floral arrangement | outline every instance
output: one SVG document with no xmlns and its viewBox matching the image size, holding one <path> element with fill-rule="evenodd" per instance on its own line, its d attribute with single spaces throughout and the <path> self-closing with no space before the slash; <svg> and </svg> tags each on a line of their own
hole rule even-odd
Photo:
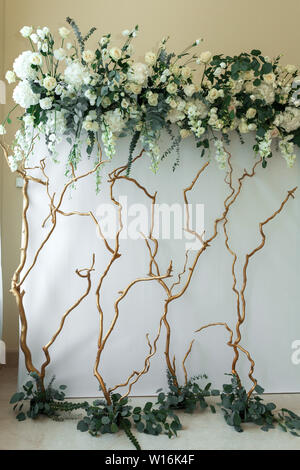
<svg viewBox="0 0 300 470">
<path fill-rule="evenodd" d="M 133 59 L 132 40 L 137 36 L 138 28 L 123 31 L 124 43 L 120 48 L 114 45 L 110 33 L 101 37 L 95 50 L 91 50 L 86 47 L 88 39 L 96 31 L 93 27 L 84 37 L 73 19 L 67 18 L 67 22 L 73 30 L 75 40 L 71 40 L 71 29 L 64 27 L 59 28 L 59 45 L 47 27 L 35 29 L 26 26 L 21 29 L 21 35 L 29 40 L 30 50 L 25 51 L 14 61 L 13 70 L 5 74 L 9 83 L 18 82 L 13 92 L 14 102 L 24 110 L 9 159 L 11 171 L 17 170 L 38 136 L 44 136 L 49 150 L 54 159 L 58 157 L 57 145 L 65 136 L 70 145 L 69 160 L 75 168 L 81 158 L 83 145 L 89 157 L 102 141 L 107 158 L 111 158 L 116 150 L 117 137 L 131 136 L 128 166 L 129 173 L 134 150 L 139 141 L 150 157 L 152 170 L 156 171 L 161 159 L 175 149 L 178 155 L 174 167 L 179 163 L 179 146 L 182 139 L 193 137 L 202 157 L 209 148 L 215 149 L 215 157 L 221 168 L 225 167 L 227 156 L 224 146 L 229 140 L 230 133 L 235 130 L 243 143 L 243 134 L 255 131 L 256 139 L 254 150 L 262 159 L 263 168 L 267 165 L 267 159 L 272 156 L 272 142 L 277 138 L 278 146 L 289 167 L 293 165 L 295 158 L 295 145 L 300 147 L 300 100 L 297 95 L 300 85 L 297 66 L 292 65 L 280 66 L 280 56 L 273 59 L 262 55 L 258 49 L 235 56 L 214 55 L 209 51 L 194 53 L 203 40 L 199 39 L 178 54 L 167 51 L 167 38 L 161 41 L 157 50 L 146 52 L 143 64 Z M 163 128 L 169 133 L 171 140 L 170 148 L 162 153 L 159 143 Z M 6 134 L 5 124 L 11 122 L 10 113 L 0 127 L 0 134 Z"/>
</svg>

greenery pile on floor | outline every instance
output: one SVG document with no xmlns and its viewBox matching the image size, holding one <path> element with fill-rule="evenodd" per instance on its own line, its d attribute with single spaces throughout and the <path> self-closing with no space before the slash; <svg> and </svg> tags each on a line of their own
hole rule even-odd
<svg viewBox="0 0 300 470">
<path fill-rule="evenodd" d="M 62 412 L 70 412 L 80 409 L 84 411 L 86 415 L 77 423 L 77 429 L 83 432 L 88 432 L 93 436 L 124 431 L 127 436 L 137 450 L 142 449 L 133 431 L 156 436 L 164 434 L 170 438 L 177 435 L 182 426 L 176 411 L 192 413 L 198 409 L 203 410 L 209 407 L 212 413 L 216 413 L 216 408 L 214 404 L 207 402 L 210 397 L 220 397 L 220 402 L 216 404 L 223 412 L 226 423 L 238 432 L 243 432 L 245 423 L 252 423 L 259 426 L 263 431 L 268 431 L 277 425 L 284 431 L 300 438 L 300 416 L 285 408 L 281 409 L 275 414 L 276 405 L 272 403 L 265 403 L 260 395 L 264 392 L 263 388 L 257 385 L 253 394 L 249 398 L 246 390 L 237 377 L 231 374 L 231 383 L 224 384 L 222 392 L 211 388 L 211 382 L 201 386 L 199 382 L 207 379 L 207 375 L 201 375 L 191 378 L 184 386 L 177 386 L 175 378 L 168 374 L 168 381 L 169 389 L 166 393 L 159 389 L 156 403 L 148 402 L 142 407 L 134 407 L 130 405 L 127 397 L 122 398 L 120 394 L 111 394 L 111 405 L 104 400 L 95 400 L 91 405 L 87 402 L 75 403 L 65 400 L 65 385 L 60 385 L 57 389 L 53 387 L 54 376 L 44 390 L 38 374 L 32 373 L 31 378 L 23 387 L 23 391 L 15 393 L 10 400 L 18 420 L 23 421 L 27 418 L 35 419 L 42 415 L 58 420 L 63 420 Z"/>
</svg>

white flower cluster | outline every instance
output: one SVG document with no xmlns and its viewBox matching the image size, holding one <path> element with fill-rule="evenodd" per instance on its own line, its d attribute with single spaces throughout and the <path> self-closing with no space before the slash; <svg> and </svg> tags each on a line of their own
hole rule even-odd
<svg viewBox="0 0 300 470">
<path fill-rule="evenodd" d="M 220 170 L 221 169 L 225 169 L 226 168 L 227 158 L 228 156 L 224 148 L 224 144 L 222 140 L 218 139 L 216 139 L 215 138 L 214 143 L 216 149 L 215 158 L 219 165 Z"/>
<path fill-rule="evenodd" d="M 293 167 L 294 163 L 296 159 L 296 155 L 294 149 L 294 145 L 292 141 L 291 143 L 291 140 L 293 136 L 287 136 L 279 141 L 279 148 L 281 152 L 283 157 L 286 161 L 289 168 Z"/>
<path fill-rule="evenodd" d="M 149 51 L 145 54 L 143 62 L 135 61 L 132 56 L 132 40 L 137 34 L 138 28 L 122 31 L 126 41 L 120 48 L 111 44 L 111 34 L 102 36 L 95 51 L 87 48 L 84 39 L 78 44 L 66 41 L 71 31 L 64 27 L 59 28 L 59 46 L 55 47 L 54 38 L 48 27 L 34 29 L 30 26 L 24 26 L 20 31 L 22 36 L 29 39 L 31 50 L 26 50 L 14 61 L 13 70 L 6 73 L 8 83 L 18 82 L 13 93 L 14 101 L 24 109 L 24 130 L 30 134 L 29 125 L 45 136 L 48 148 L 52 155 L 56 155 L 56 147 L 65 133 L 69 135 L 71 160 L 79 158 L 79 143 L 83 133 L 91 154 L 93 147 L 101 138 L 109 159 L 115 154 L 116 138 L 130 134 L 133 139 L 139 139 L 151 158 L 153 171 L 157 169 L 160 158 L 159 139 L 164 128 L 170 129 L 170 124 L 176 125 L 180 140 L 192 135 L 198 147 L 203 148 L 203 153 L 211 146 L 209 136 L 218 131 L 222 137 L 213 140 L 220 169 L 226 167 L 227 156 L 223 142 L 229 140 L 231 130 L 241 135 L 256 131 L 256 150 L 263 160 L 263 167 L 271 153 L 272 139 L 279 138 L 281 152 L 290 167 L 295 159 L 294 145 L 300 141 L 300 100 L 297 96 L 300 86 L 300 76 L 294 65 L 280 66 L 279 57 L 272 59 L 263 56 L 258 50 L 232 57 L 221 55 L 215 56 L 208 50 L 197 56 L 190 50 L 201 43 L 201 39 L 196 40 L 179 54 L 169 53 L 166 48 L 167 38 L 161 40 L 157 52 Z M 200 80 L 196 82 L 195 62 L 201 72 Z M 19 150 L 26 147 L 18 134 Z M 17 148 L 14 162 L 20 161 L 20 152 Z M 0 130 L 0 135 L 5 135 L 4 122 Z"/>
<path fill-rule="evenodd" d="M 281 127 L 285 129 L 288 133 L 292 132 L 300 128 L 300 110 L 299 108 L 291 107 L 287 107 L 285 111 L 284 112 L 277 115 L 275 120 L 274 123 L 277 127 Z"/>
<path fill-rule="evenodd" d="M 10 168 L 12 172 L 15 172 L 18 168 L 20 162 L 25 161 L 33 145 L 34 132 L 33 119 L 28 116 L 23 118 L 23 123 L 22 128 L 17 131 L 15 135 L 15 140 L 13 146 L 12 145 L 13 154 L 8 157 Z"/>
<path fill-rule="evenodd" d="M 26 109 L 30 107 L 39 103 L 40 95 L 36 94 L 33 92 L 29 82 L 26 80 L 22 81 L 21 80 L 15 88 L 13 93 L 13 97 L 14 101 L 22 107 Z"/>
<path fill-rule="evenodd" d="M 85 118 L 85 119 L 83 122 L 83 127 L 86 131 L 97 132 L 99 129 L 99 125 L 97 121 L 97 114 L 95 110 L 93 110 L 89 112 L 89 113 Z"/>
<path fill-rule="evenodd" d="M 267 132 L 262 139 L 259 139 L 258 144 L 258 153 L 262 159 L 266 159 L 267 158 L 271 155 L 272 151 L 271 149 L 272 143 L 272 137 L 270 132 Z"/>
</svg>

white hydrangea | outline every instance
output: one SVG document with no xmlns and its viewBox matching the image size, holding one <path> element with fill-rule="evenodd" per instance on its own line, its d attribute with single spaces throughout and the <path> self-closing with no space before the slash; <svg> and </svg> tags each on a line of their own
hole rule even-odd
<svg viewBox="0 0 300 470">
<path fill-rule="evenodd" d="M 114 109 L 116 110 L 106 112 L 104 115 L 104 119 L 106 124 L 110 129 L 112 133 L 117 135 L 118 134 L 122 131 L 125 125 L 125 120 L 124 120 L 120 110 L 118 109 Z"/>
<path fill-rule="evenodd" d="M 130 68 L 127 75 L 128 75 L 128 80 L 137 83 L 135 84 L 143 85 L 145 84 L 149 75 L 149 70 L 146 64 L 140 63 L 134 63 Z"/>
<path fill-rule="evenodd" d="M 273 86 L 265 83 L 263 83 L 257 87 L 254 87 L 253 92 L 253 96 L 254 94 L 255 98 L 262 99 L 269 105 L 274 103 L 275 99 L 275 92 Z"/>
<path fill-rule="evenodd" d="M 300 127 L 300 109 L 295 107 L 287 107 L 284 112 L 277 115 L 274 121 L 275 126 L 280 127 L 284 129 L 289 133 L 294 131 Z"/>
<path fill-rule="evenodd" d="M 26 109 L 33 105 L 34 105 L 38 104 L 40 96 L 40 95 L 33 92 L 29 83 L 27 80 L 23 80 L 25 81 L 20 81 L 16 87 L 15 88 L 13 93 L 13 97 L 14 101 L 22 107 Z"/>
<path fill-rule="evenodd" d="M 29 51 L 25 51 L 17 57 L 14 62 L 13 67 L 14 71 L 17 76 L 18 77 L 23 80 L 28 79 L 35 79 L 37 75 L 37 71 L 32 68 L 31 66 L 32 64 L 33 52 Z"/>
<path fill-rule="evenodd" d="M 183 112 L 179 111 L 176 109 L 171 109 L 168 113 L 166 119 L 172 123 L 175 123 L 184 119 L 185 119 L 185 115 Z"/>
<path fill-rule="evenodd" d="M 89 77 L 89 75 L 87 71 L 83 66 L 83 65 L 78 62 L 75 61 L 73 62 L 67 66 L 64 72 L 64 77 L 66 82 L 73 87 L 78 90 L 87 80 Z"/>
</svg>

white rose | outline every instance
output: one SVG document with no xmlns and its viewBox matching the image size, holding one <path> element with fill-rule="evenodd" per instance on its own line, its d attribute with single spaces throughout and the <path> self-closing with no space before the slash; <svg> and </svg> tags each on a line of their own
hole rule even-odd
<svg viewBox="0 0 300 470">
<path fill-rule="evenodd" d="M 83 60 L 87 63 L 89 63 L 93 62 L 96 56 L 94 51 L 88 50 L 87 50 L 83 52 L 82 56 Z"/>
<path fill-rule="evenodd" d="M 177 107 L 177 103 L 175 99 L 170 99 L 170 97 L 165 101 L 167 101 L 171 108 L 176 109 L 174 108 L 180 109 Z"/>
<path fill-rule="evenodd" d="M 63 87 L 61 85 L 57 85 L 55 89 L 55 93 L 58 95 L 61 95 L 63 91 Z"/>
<path fill-rule="evenodd" d="M 122 35 L 125 37 L 129 36 L 130 32 L 127 28 L 126 30 L 123 30 Z"/>
<path fill-rule="evenodd" d="M 189 135 L 190 137 L 191 132 L 189 130 L 185 129 L 181 129 L 180 131 L 180 135 L 182 139 L 184 139 L 188 137 Z"/>
<path fill-rule="evenodd" d="M 297 71 L 297 67 L 294 65 L 289 65 L 291 64 L 287 65 L 285 68 L 285 71 L 290 74 L 292 74 L 296 72 Z"/>
<path fill-rule="evenodd" d="M 253 131 L 257 129 L 257 125 L 253 123 L 252 123 L 248 125 L 248 129 L 249 131 Z"/>
<path fill-rule="evenodd" d="M 212 53 L 210 51 L 206 51 L 201 53 L 199 58 L 201 63 L 207 64 L 211 61 L 212 57 Z"/>
<path fill-rule="evenodd" d="M 5 77 L 9 84 L 14 83 L 16 80 L 16 76 L 14 72 L 12 71 L 7 71 Z"/>
<path fill-rule="evenodd" d="M 59 48 L 59 49 L 54 50 L 54 55 L 55 59 L 59 61 L 63 60 L 66 56 L 66 52 L 63 48 Z"/>
<path fill-rule="evenodd" d="M 148 100 L 149 105 L 153 106 L 157 106 L 158 102 L 158 95 L 159 94 L 150 92 L 147 98 Z"/>
<path fill-rule="evenodd" d="M 248 125 L 244 119 L 241 119 L 240 123 L 239 124 L 239 131 L 242 133 L 247 133 L 248 131 Z"/>
<path fill-rule="evenodd" d="M 151 51 L 150 51 L 145 54 L 145 63 L 149 66 L 151 66 L 155 64 L 157 59 L 157 57 L 155 53 Z"/>
<path fill-rule="evenodd" d="M 184 66 L 181 70 L 181 74 L 184 79 L 186 79 L 190 77 L 192 72 L 190 68 L 188 66 Z"/>
<path fill-rule="evenodd" d="M 274 83 L 276 78 L 274 73 L 267 73 L 269 74 L 264 74 L 263 78 L 265 82 L 265 83 L 269 84 L 273 84 Z"/>
<path fill-rule="evenodd" d="M 176 93 L 178 88 L 176 83 L 172 82 L 168 84 L 166 89 L 169 94 L 174 94 Z"/>
<path fill-rule="evenodd" d="M 39 103 L 41 108 L 45 110 L 51 109 L 52 105 L 52 101 L 53 102 L 51 98 L 47 97 L 43 99 L 41 99 Z"/>
<path fill-rule="evenodd" d="M 65 39 L 69 36 L 70 32 L 70 30 L 65 27 L 61 27 L 60 29 L 59 27 L 59 33 L 62 38 Z"/>
<path fill-rule="evenodd" d="M 109 97 L 106 96 L 102 98 L 101 103 L 102 107 L 106 108 L 110 106 L 111 105 L 111 101 Z"/>
<path fill-rule="evenodd" d="M 87 131 L 92 131 L 92 127 L 93 125 L 92 121 L 88 120 L 86 120 L 85 122 L 84 120 L 82 127 Z"/>
<path fill-rule="evenodd" d="M 207 100 L 211 102 L 211 103 L 215 101 L 219 96 L 219 92 L 216 88 L 212 88 L 209 92 L 207 98 L 209 99 Z"/>
<path fill-rule="evenodd" d="M 185 114 L 184 113 L 179 111 L 175 109 L 171 109 L 173 110 L 170 110 L 167 116 L 167 120 L 171 122 L 171 123 L 175 123 L 184 119 L 185 118 Z"/>
<path fill-rule="evenodd" d="M 33 28 L 28 26 L 24 26 L 20 31 L 21 34 L 24 38 L 28 38 L 31 34 L 33 30 Z"/>
<path fill-rule="evenodd" d="M 121 58 L 122 54 L 122 52 L 120 48 L 116 47 L 112 47 L 109 52 L 110 57 L 115 61 L 117 61 Z"/>
<path fill-rule="evenodd" d="M 245 71 L 243 75 L 244 80 L 252 80 L 254 77 L 254 71 L 252 70 L 247 70 L 249 71 Z"/>
<path fill-rule="evenodd" d="M 255 117 L 256 113 L 256 109 L 254 108 L 249 108 L 246 113 L 246 115 L 247 119 L 251 119 Z"/>
<path fill-rule="evenodd" d="M 39 66 L 41 66 L 43 62 L 42 55 L 38 53 L 32 53 L 31 59 L 31 63 L 34 65 Z"/>
<path fill-rule="evenodd" d="M 213 74 L 215 77 L 219 77 L 222 73 L 222 69 L 221 67 L 217 67 L 214 72 Z"/>
<path fill-rule="evenodd" d="M 139 85 L 135 83 L 131 83 L 130 86 L 130 91 L 132 91 L 132 93 L 136 94 L 140 94 L 142 89 L 141 85 Z"/>
<path fill-rule="evenodd" d="M 186 96 L 190 97 L 194 94 L 196 90 L 194 84 L 190 84 L 183 87 L 184 91 L 184 92 L 186 95 Z"/>
<path fill-rule="evenodd" d="M 43 86 L 49 91 L 51 91 L 56 88 L 57 82 L 55 78 L 51 76 L 46 76 L 43 81 Z"/>
</svg>

